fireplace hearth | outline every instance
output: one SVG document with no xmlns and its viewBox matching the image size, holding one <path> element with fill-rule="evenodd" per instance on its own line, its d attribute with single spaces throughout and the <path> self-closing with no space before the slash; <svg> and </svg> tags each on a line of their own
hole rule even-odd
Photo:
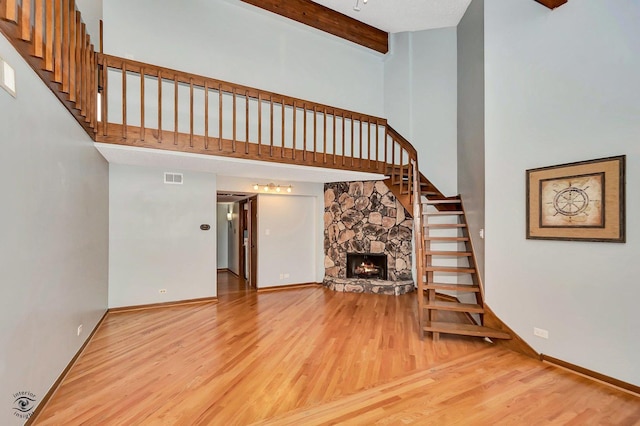
<svg viewBox="0 0 640 426">
<path fill-rule="evenodd" d="M 387 256 L 383 254 L 363 253 L 347 253 L 347 263 L 346 274 L 347 278 L 375 279 L 386 280 L 387 278 Z"/>
</svg>

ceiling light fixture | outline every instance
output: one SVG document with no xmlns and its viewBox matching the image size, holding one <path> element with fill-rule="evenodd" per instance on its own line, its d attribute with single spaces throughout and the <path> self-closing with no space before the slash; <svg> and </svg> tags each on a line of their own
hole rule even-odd
<svg viewBox="0 0 640 426">
<path fill-rule="evenodd" d="M 257 191 L 261 188 L 265 192 L 269 192 L 274 191 L 278 193 L 282 192 L 284 189 L 288 193 L 292 193 L 292 185 L 287 185 L 289 186 L 283 185 L 277 185 L 273 183 L 263 184 L 259 184 L 257 183 L 253 185 L 253 189 Z"/>
</svg>

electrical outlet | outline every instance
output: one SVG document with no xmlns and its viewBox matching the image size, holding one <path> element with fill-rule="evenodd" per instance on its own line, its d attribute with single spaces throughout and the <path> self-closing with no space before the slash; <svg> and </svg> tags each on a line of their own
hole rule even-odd
<svg viewBox="0 0 640 426">
<path fill-rule="evenodd" d="M 281 281 L 284 277 L 284 274 L 280 273 L 280 276 L 279 277 Z"/>
<path fill-rule="evenodd" d="M 80 336 L 82 332 L 83 328 L 83 324 L 80 324 L 77 328 L 77 336 Z"/>
<path fill-rule="evenodd" d="M 534 335 L 541 338 L 548 339 L 549 337 L 549 332 L 546 330 L 534 327 L 533 332 Z"/>
<path fill-rule="evenodd" d="M 284 278 L 289 278 L 290 276 L 290 274 L 289 273 L 285 273 L 284 276 Z"/>
<path fill-rule="evenodd" d="M 167 292 L 167 290 L 165 289 L 160 289 L 159 292 L 161 294 L 166 294 Z"/>
</svg>

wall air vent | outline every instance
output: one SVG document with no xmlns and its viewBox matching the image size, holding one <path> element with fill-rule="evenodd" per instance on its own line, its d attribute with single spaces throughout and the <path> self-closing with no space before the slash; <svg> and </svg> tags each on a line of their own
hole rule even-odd
<svg viewBox="0 0 640 426">
<path fill-rule="evenodd" d="M 165 172 L 164 175 L 164 183 L 167 184 L 183 184 L 183 174 L 181 173 L 177 173 Z"/>
</svg>

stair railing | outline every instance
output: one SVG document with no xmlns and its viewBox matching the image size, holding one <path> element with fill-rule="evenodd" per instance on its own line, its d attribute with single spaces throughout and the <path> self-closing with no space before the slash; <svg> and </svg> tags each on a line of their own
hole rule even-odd
<svg viewBox="0 0 640 426">
<path fill-rule="evenodd" d="M 97 86 L 96 77 L 96 66 L 94 49 L 79 10 L 75 7 L 75 0 L 0 0 L 0 30 L 88 133 L 92 136 L 97 122 L 96 93 Z"/>
</svg>

